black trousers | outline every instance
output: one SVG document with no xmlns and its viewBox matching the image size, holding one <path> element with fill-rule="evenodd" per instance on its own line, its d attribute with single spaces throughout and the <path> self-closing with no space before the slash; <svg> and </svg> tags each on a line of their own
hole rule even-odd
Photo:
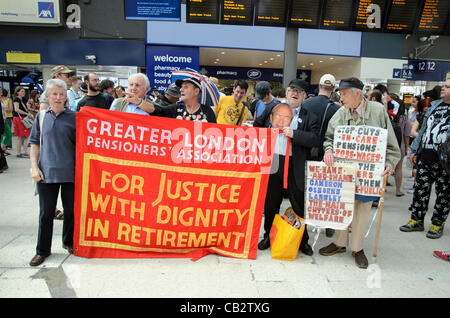
<svg viewBox="0 0 450 318">
<path fill-rule="evenodd" d="M 36 254 L 47 257 L 51 254 L 51 248 L 53 232 L 53 227 L 55 212 L 60 188 L 61 190 L 61 196 L 64 212 L 62 239 L 63 245 L 69 246 L 73 246 L 74 220 L 74 183 L 38 183 L 38 188 L 40 209 L 39 222 L 38 238 L 36 250 Z"/>
<path fill-rule="evenodd" d="M 284 165 L 285 157 L 281 155 L 278 155 L 279 165 L 278 170 L 270 175 L 267 190 L 264 208 L 264 228 L 265 232 L 264 236 L 268 236 L 270 232 L 275 215 L 275 214 L 279 213 L 280 208 L 283 198 L 284 191 L 283 187 L 284 171 Z M 304 218 L 304 190 L 299 189 L 296 184 L 293 172 L 292 158 L 290 158 L 289 163 L 287 194 L 292 207 L 297 215 Z M 301 245 L 308 243 L 309 237 L 306 225 Z M 273 160 L 277 160 L 275 153 Z"/>
<path fill-rule="evenodd" d="M 417 173 L 414 185 L 414 193 L 411 208 L 412 213 L 411 218 L 415 220 L 421 220 L 423 221 L 427 211 L 433 183 L 435 183 L 436 200 L 431 220 L 433 225 L 440 225 L 445 222 L 449 214 L 450 208 L 450 177 L 443 168 L 439 162 L 429 163 L 419 160 L 417 164 Z"/>
</svg>

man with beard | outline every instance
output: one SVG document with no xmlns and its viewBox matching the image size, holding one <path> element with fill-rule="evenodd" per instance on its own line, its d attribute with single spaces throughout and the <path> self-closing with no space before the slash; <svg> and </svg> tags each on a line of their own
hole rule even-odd
<svg viewBox="0 0 450 318">
<path fill-rule="evenodd" d="M 284 164 L 287 155 L 289 155 L 288 175 L 287 186 L 287 193 L 291 204 L 296 214 L 304 219 L 305 164 L 311 157 L 311 148 L 320 146 L 319 129 L 319 123 L 316 115 L 300 106 L 305 99 L 309 85 L 303 80 L 295 79 L 290 82 L 286 92 L 287 105 L 291 107 L 293 113 L 291 123 L 286 123 L 277 139 L 275 147 L 272 169 L 278 171 L 271 171 L 268 184 L 265 204 L 264 209 L 264 238 L 258 243 L 258 249 L 263 250 L 270 247 L 270 242 L 269 235 L 275 215 L 279 212 L 283 197 L 284 175 Z M 254 121 L 254 127 L 271 127 L 273 123 L 274 110 L 277 108 L 277 104 L 272 107 L 267 107 L 261 115 Z M 300 249 L 305 255 L 312 256 L 314 252 L 308 242 L 309 237 L 306 226 L 300 246 Z M 288 142 L 290 145 L 290 153 L 286 154 Z"/>
<path fill-rule="evenodd" d="M 84 81 L 88 88 L 88 93 L 78 102 L 77 109 L 78 112 L 83 106 L 87 106 L 100 108 L 105 109 L 109 109 L 108 101 L 100 92 L 100 83 L 98 75 L 94 72 L 90 72 L 84 76 Z"/>
</svg>

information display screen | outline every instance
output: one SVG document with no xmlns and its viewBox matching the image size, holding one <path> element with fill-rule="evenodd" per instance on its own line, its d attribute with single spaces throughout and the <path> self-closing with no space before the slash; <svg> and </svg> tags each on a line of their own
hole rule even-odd
<svg viewBox="0 0 450 318">
<path fill-rule="evenodd" d="M 322 0 L 290 0 L 290 12 L 289 16 L 288 25 L 294 27 L 317 28 L 319 24 Z"/>
<path fill-rule="evenodd" d="M 422 0 L 392 0 L 388 18 L 386 24 L 384 31 L 386 32 L 399 33 L 411 33 L 414 29 L 415 25 L 420 9 L 420 4 Z"/>
<path fill-rule="evenodd" d="M 186 23 L 206 23 L 219 24 L 219 0 L 186 0 Z"/>
<path fill-rule="evenodd" d="M 181 21 L 180 15 L 181 9 L 180 0 L 125 0 L 125 20 L 152 20 L 175 21 Z"/>
<path fill-rule="evenodd" d="M 353 24 L 353 30 L 366 31 L 375 31 L 382 32 L 383 23 L 386 12 L 386 6 L 387 0 L 358 0 L 356 9 L 355 14 L 355 20 Z"/>
<path fill-rule="evenodd" d="M 425 0 L 422 12 L 419 21 L 417 28 L 417 32 L 423 32 L 435 34 L 444 34 L 447 28 L 450 26 L 448 20 L 450 9 L 450 1 L 446 0 Z"/>
<path fill-rule="evenodd" d="M 255 14 L 254 25 L 263 26 L 271 26 L 282 27 L 286 26 L 287 18 L 287 0 L 260 0 L 255 3 Z"/>
<path fill-rule="evenodd" d="M 221 0 L 221 24 L 244 25 L 253 25 L 253 13 L 252 0 Z"/>
<path fill-rule="evenodd" d="M 351 26 L 351 20 L 353 8 L 353 0 L 326 0 L 322 17 L 320 28 L 324 29 L 341 30 L 350 30 Z"/>
</svg>

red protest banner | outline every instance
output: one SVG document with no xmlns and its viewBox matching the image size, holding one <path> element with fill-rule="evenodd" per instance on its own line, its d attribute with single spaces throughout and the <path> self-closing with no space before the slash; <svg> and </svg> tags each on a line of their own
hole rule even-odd
<svg viewBox="0 0 450 318">
<path fill-rule="evenodd" d="M 257 245 L 273 149 L 278 132 L 270 129 L 222 125 L 132 114 L 85 107 L 77 115 L 77 154 L 76 161 L 74 254 L 78 256 L 116 258 L 178 257 L 200 257 L 210 253 L 239 258 L 256 258 Z"/>
</svg>

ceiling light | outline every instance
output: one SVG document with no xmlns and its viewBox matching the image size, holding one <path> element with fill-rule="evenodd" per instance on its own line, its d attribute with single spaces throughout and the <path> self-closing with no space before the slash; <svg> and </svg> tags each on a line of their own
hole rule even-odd
<svg viewBox="0 0 450 318">
<path fill-rule="evenodd" d="M 262 66 L 264 64 L 260 63 L 259 62 L 259 66 Z"/>
<path fill-rule="evenodd" d="M 275 58 L 271 58 L 269 59 L 273 61 L 274 59 Z"/>
<path fill-rule="evenodd" d="M 331 60 L 332 60 L 335 58 L 333 57 L 328 58 Z"/>
<path fill-rule="evenodd" d="M 224 52 L 223 50 L 221 53 L 222 55 L 226 53 Z"/>
<path fill-rule="evenodd" d="M 281 57 L 281 54 L 277 54 L 277 57 Z"/>
<path fill-rule="evenodd" d="M 264 60 L 264 63 L 268 63 L 267 59 L 265 62 Z"/>
<path fill-rule="evenodd" d="M 321 61 L 320 59 L 319 63 L 323 63 L 322 59 Z"/>
<path fill-rule="evenodd" d="M 305 68 L 307 66 L 303 65 L 302 64 L 302 68 Z"/>
<path fill-rule="evenodd" d="M 214 60 L 219 61 L 221 60 L 217 58 L 217 59 Z"/>
<path fill-rule="evenodd" d="M 309 63 L 309 65 L 313 66 L 315 64 L 313 63 Z"/>
</svg>

